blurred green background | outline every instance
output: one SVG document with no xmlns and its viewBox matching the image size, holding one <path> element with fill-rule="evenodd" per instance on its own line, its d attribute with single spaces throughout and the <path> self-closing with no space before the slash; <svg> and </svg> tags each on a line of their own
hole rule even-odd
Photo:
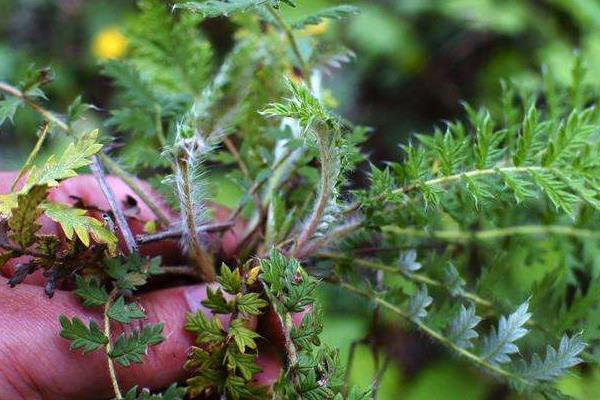
<svg viewBox="0 0 600 400">
<path fill-rule="evenodd" d="M 345 2 L 358 5 L 362 11 L 358 17 L 317 27 L 307 34 L 335 36 L 356 53 L 356 59 L 325 78 L 340 112 L 354 122 L 373 127 L 374 131 L 365 148 L 375 162 L 399 158 L 398 144 L 415 131 L 429 131 L 432 126 L 461 115 L 461 100 L 494 108 L 498 103 L 501 79 L 518 81 L 523 88 L 538 85 L 542 66 L 561 80 L 568 80 L 574 51 L 582 53 L 587 63 L 590 79 L 600 81 L 600 0 L 355 0 Z M 65 109 L 79 94 L 84 93 L 84 100 L 97 106 L 97 118 L 105 117 L 111 102 L 111 83 L 99 73 L 98 64 L 102 59 L 121 56 L 127 47 L 120 29 L 135 13 L 135 0 L 0 0 L 0 79 L 16 82 L 23 78 L 30 66 L 51 66 L 56 80 L 45 89 L 54 109 Z M 325 340 L 341 348 L 343 358 L 347 359 L 352 341 L 363 341 L 356 349 L 351 376 L 353 381 L 365 385 L 370 384 L 376 371 L 375 363 L 390 362 L 379 389 L 379 399 L 500 399 L 515 398 L 506 388 L 437 348 L 421 336 L 391 322 L 381 321 L 383 328 L 370 335 L 365 316 L 370 311 L 362 301 L 325 288 L 321 294 L 327 309 Z M 14 168 L 23 162 L 29 151 L 36 129 L 37 119 L 26 109 L 16 115 L 16 124 L 0 126 L 0 169 Z M 591 371 L 583 377 L 569 377 L 560 384 L 577 399 L 600 399 L 600 371 Z M 234 28 L 227 20 L 206 21 L 202 28 L 218 50 L 227 51 Z M 338 1 L 305 0 L 299 9 L 284 11 L 292 19 Z"/>
</svg>

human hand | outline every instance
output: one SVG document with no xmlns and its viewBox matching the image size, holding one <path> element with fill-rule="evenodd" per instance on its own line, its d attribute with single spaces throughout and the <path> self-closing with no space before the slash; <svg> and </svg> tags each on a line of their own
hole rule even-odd
<svg viewBox="0 0 600 400">
<path fill-rule="evenodd" d="M 69 343 L 58 336 L 59 326 L 58 315 L 77 316 L 85 321 L 93 319 L 101 325 L 101 313 L 83 309 L 71 292 L 57 289 L 52 300 L 43 295 L 39 287 L 44 282 L 40 273 L 27 277 L 24 283 L 11 290 L 7 284 L 7 278 L 13 275 L 15 264 L 24 260 L 14 260 L 0 267 L 0 374 L 0 399 L 109 399 L 112 392 L 104 355 L 99 352 L 82 356 L 69 350 Z M 124 389 L 137 385 L 154 389 L 159 389 L 173 382 L 185 379 L 184 365 L 187 350 L 192 344 L 192 336 L 184 331 L 184 314 L 189 311 L 205 310 L 200 303 L 205 297 L 206 285 L 192 285 L 154 291 L 138 297 L 138 302 L 146 311 L 150 323 L 163 322 L 166 341 L 155 347 L 151 347 L 144 363 L 125 368 L 117 367 L 118 380 Z M 108 204 L 93 176 L 84 175 L 64 181 L 49 193 L 48 200 L 71 204 L 82 202 L 87 206 L 108 211 Z M 127 221 L 134 234 L 142 233 L 144 223 L 155 218 L 150 209 L 117 178 L 107 177 L 118 201 L 123 202 L 129 196 L 137 202 L 137 213 Z M 260 349 L 258 363 L 264 371 L 256 375 L 257 385 L 270 385 L 278 376 L 281 364 L 275 347 L 263 342 Z M 167 241 L 141 247 L 142 254 L 151 256 L 160 255 L 167 259 L 174 260 L 180 257 L 177 241 Z M 236 244 L 235 228 L 223 236 L 222 249 L 226 255 Z M 8 192 L 15 173 L 0 172 L 0 194 Z M 61 234 L 59 226 L 43 216 L 40 220 L 43 233 Z M 176 218 L 147 185 L 142 184 L 144 190 L 154 198 L 169 216 Z M 214 208 L 216 220 L 225 218 L 226 210 Z"/>
</svg>

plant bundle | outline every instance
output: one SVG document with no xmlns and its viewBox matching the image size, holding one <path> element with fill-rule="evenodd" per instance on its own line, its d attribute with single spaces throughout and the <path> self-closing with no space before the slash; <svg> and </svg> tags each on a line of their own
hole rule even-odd
<svg viewBox="0 0 600 400">
<path fill-rule="evenodd" d="M 352 365 L 342 366 L 338 351 L 321 341 L 324 319 L 316 294 L 323 285 L 332 285 L 370 303 L 369 314 L 416 330 L 470 365 L 527 396 L 562 397 L 555 382 L 581 363 L 599 363 L 600 326 L 597 317 L 600 294 L 595 258 L 600 251 L 600 146 L 598 88 L 585 80 L 584 59 L 576 60 L 570 84 L 565 87 L 546 71 L 539 86 L 526 90 L 507 83 L 494 111 L 466 106 L 463 120 L 443 123 L 430 134 L 415 134 L 398 148 L 398 159 L 381 165 L 370 164 L 363 145 L 371 131 L 338 115 L 323 77 L 352 59 L 354 53 L 326 37 L 309 35 L 306 27 L 351 17 L 360 11 L 345 5 L 324 9 L 304 19 L 289 21 L 285 12 L 296 3 L 288 0 L 248 0 L 177 2 L 172 7 L 157 0 L 142 0 L 127 30 L 127 57 L 103 63 L 102 70 L 115 87 L 115 106 L 97 129 L 90 129 L 85 118 L 95 110 L 78 96 L 63 114 L 46 108 L 44 90 L 51 83 L 46 70 L 34 71 L 20 84 L 0 83 L 0 123 L 10 124 L 15 113 L 27 108 L 40 116 L 39 138 L 8 193 L 0 195 L 0 264 L 18 262 L 9 284 L 16 289 L 30 275 L 41 271 L 46 280 L 45 292 L 50 298 L 58 287 L 72 287 L 82 307 L 96 309 L 103 314 L 103 325 L 74 316 L 60 316 L 60 336 L 81 354 L 104 351 L 116 399 L 178 399 L 216 396 L 229 399 L 367 399 L 376 396 L 379 372 L 370 388 L 348 388 L 347 373 Z M 176 274 L 207 283 L 205 306 L 212 315 L 200 311 L 186 315 L 186 329 L 196 336 L 185 365 L 191 377 L 159 394 L 121 386 L 114 367 L 143 363 L 149 350 L 168 340 L 161 323 L 148 323 L 146 313 L 134 300 L 147 284 Z M 52 199 L 52 189 L 88 168 L 106 198 L 107 210 L 92 209 L 82 201 L 67 204 Z M 270 387 L 255 385 L 260 345 L 269 334 L 283 358 L 279 382 Z M 130 226 L 138 205 L 117 203 L 110 182 L 116 176 L 151 210 L 155 218 L 143 226 L 144 233 L 135 235 Z M 199 27 L 211 18 L 229 18 L 235 27 L 234 44 L 220 57 Z M 144 245 L 175 239 L 185 260 L 175 267 L 159 257 L 148 258 Z M 237 188 L 236 202 L 217 218 L 214 195 L 224 186 Z M 39 153 L 51 136 L 64 136 L 70 144 L 44 161 Z M 168 200 L 174 215 L 165 212 L 137 177 L 145 179 Z M 55 235 L 44 232 L 42 220 L 52 220 L 61 228 Z M 221 244 L 236 226 L 234 245 L 225 250 Z M 270 321 L 267 332 L 256 331 L 256 321 Z M 362 173 L 369 179 L 359 186 L 354 178 Z M 533 278 L 524 281 L 522 269 L 530 269 Z"/>
</svg>

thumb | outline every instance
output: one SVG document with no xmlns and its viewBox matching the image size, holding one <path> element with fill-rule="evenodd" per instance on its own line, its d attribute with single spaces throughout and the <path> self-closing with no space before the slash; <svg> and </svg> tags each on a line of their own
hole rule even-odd
<svg viewBox="0 0 600 400">
<path fill-rule="evenodd" d="M 76 316 L 87 324 L 92 320 L 103 326 L 100 312 L 83 310 L 72 294 L 67 292 L 57 292 L 52 300 L 39 295 L 39 288 L 23 284 L 17 289 L 9 289 L 5 282 L 0 282 L 0 315 L 3 321 L 0 325 L 0 358 L 5 361 L 0 364 L 0 379 L 7 384 L 0 385 L 0 398 L 57 399 L 98 399 L 111 397 L 112 390 L 107 370 L 106 354 L 102 348 L 83 356 L 78 352 L 69 351 L 69 343 L 58 335 L 60 328 L 58 317 L 62 314 L 70 318 Z M 192 337 L 184 331 L 184 312 L 199 308 L 197 302 L 203 300 L 197 296 L 204 292 L 199 285 L 161 290 L 140 296 L 140 305 L 146 310 L 149 323 L 163 322 L 165 342 L 150 348 L 144 362 L 127 368 L 117 367 L 118 381 L 124 390 L 134 385 L 158 389 L 185 377 L 184 365 L 186 351 L 192 343 Z"/>
</svg>

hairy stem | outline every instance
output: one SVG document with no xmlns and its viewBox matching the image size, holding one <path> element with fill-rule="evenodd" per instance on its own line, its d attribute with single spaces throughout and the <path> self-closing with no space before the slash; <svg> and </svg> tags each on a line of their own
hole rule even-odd
<svg viewBox="0 0 600 400">
<path fill-rule="evenodd" d="M 117 224 L 127 246 L 129 254 L 133 254 L 138 252 L 138 247 L 133 234 L 131 231 L 123 212 L 118 204 L 114 194 L 107 182 L 106 179 L 101 161 L 97 156 L 93 156 L 90 167 L 104 195 L 107 200 L 114 215 Z"/>
<path fill-rule="evenodd" d="M 554 235 L 565 236 L 588 239 L 600 238 L 600 231 L 596 231 L 560 225 L 524 225 L 520 226 L 512 226 L 508 227 L 477 231 L 445 230 L 429 231 L 425 231 L 412 228 L 402 228 L 394 226 L 386 226 L 382 228 L 382 232 L 388 232 L 396 235 L 409 237 L 435 239 L 462 242 L 472 240 L 489 240 L 519 235 Z"/>
<path fill-rule="evenodd" d="M 160 274 L 181 276 L 184 277 L 197 278 L 198 275 L 196 270 L 192 268 L 185 265 L 179 266 L 163 266 L 159 267 Z"/>
<path fill-rule="evenodd" d="M 325 252 L 317 253 L 316 257 L 351 262 L 353 265 L 361 268 L 384 272 L 398 275 L 399 274 L 412 281 L 417 283 L 421 283 L 436 287 L 445 287 L 444 283 L 435 279 L 429 277 L 425 275 L 417 273 L 410 273 L 398 268 L 379 263 L 357 258 L 350 258 L 342 254 Z M 468 291 L 464 291 L 460 296 L 487 308 L 493 308 L 493 303 L 481 297 L 474 293 Z"/>
<path fill-rule="evenodd" d="M 347 283 L 341 282 L 340 286 L 354 293 L 370 299 L 374 303 L 379 305 L 391 312 L 413 323 L 421 330 L 442 345 L 453 350 L 462 356 L 466 358 L 475 364 L 496 374 L 511 380 L 515 380 L 526 385 L 532 384 L 522 377 L 514 374 L 498 365 L 491 364 L 477 355 L 465 349 L 458 346 L 442 334 L 438 332 L 421 321 L 413 319 L 402 309 L 388 302 L 375 294 Z"/>
<path fill-rule="evenodd" d="M 498 167 L 486 169 L 478 169 L 437 178 L 428 180 L 422 183 L 428 186 L 431 185 L 445 185 L 461 179 L 464 177 L 475 177 L 505 173 L 510 173 L 514 174 L 544 171 L 552 171 L 553 168 L 542 167 L 538 166 L 526 166 L 524 167 Z M 396 194 L 405 193 L 418 189 L 419 185 L 418 182 L 407 186 L 396 189 L 392 192 Z"/>
<path fill-rule="evenodd" d="M 418 183 L 412 183 L 396 189 L 391 193 L 398 194 L 406 194 L 418 189 L 421 184 L 426 186 L 435 185 L 444 185 L 452 183 L 461 179 L 464 177 L 477 177 L 504 173 L 513 174 L 520 174 L 534 172 L 550 172 L 554 171 L 554 168 L 535 166 L 527 166 L 523 167 L 498 167 L 486 169 L 478 169 L 432 179 Z M 343 211 L 344 214 L 350 214 L 356 211 L 360 208 L 360 204 L 356 202 L 347 206 Z M 374 200 L 382 200 L 383 196 L 381 195 L 377 195 Z"/>
<path fill-rule="evenodd" d="M 152 234 L 140 234 L 136 236 L 136 241 L 139 245 L 172 239 L 180 239 L 185 234 L 186 230 L 179 228 L 177 229 L 172 229 Z M 230 229 L 234 226 L 235 222 L 224 222 L 222 223 L 217 223 L 200 225 L 197 230 L 198 233 L 203 232 L 209 233 L 226 231 Z"/>
<path fill-rule="evenodd" d="M 190 250 L 190 254 L 196 266 L 199 275 L 203 278 L 205 282 L 214 282 L 216 279 L 216 272 L 212 261 L 205 251 L 198 236 L 198 229 L 196 225 L 196 211 L 193 203 L 192 186 L 190 179 L 190 168 L 189 161 L 186 156 L 182 155 L 176 159 L 176 167 L 179 175 L 178 180 L 179 192 L 181 203 L 181 211 L 183 215 L 183 222 L 189 242 Z"/>
<path fill-rule="evenodd" d="M 330 232 L 324 236 L 314 240 L 307 244 L 302 252 L 297 252 L 297 258 L 301 259 L 309 255 L 314 253 L 333 242 L 342 239 L 351 234 L 361 227 L 363 223 L 361 219 L 338 227 Z"/>
<path fill-rule="evenodd" d="M 44 121 L 38 132 L 38 139 L 33 149 L 29 155 L 25 163 L 15 178 L 11 186 L 10 190 L 14 191 L 17 184 L 22 177 L 26 174 L 33 164 L 47 136 L 49 125 L 48 121 Z"/>
<path fill-rule="evenodd" d="M 289 380 L 290 378 L 297 393 L 301 393 L 301 386 L 300 377 L 297 370 L 299 361 L 298 354 L 298 350 L 291 336 L 291 332 L 294 326 L 291 314 L 287 311 L 283 316 L 279 312 L 275 312 L 276 315 L 280 324 L 281 329 L 284 336 L 284 342 L 286 357 L 285 369 Z M 269 292 L 264 282 L 261 280 L 265 293 Z M 275 299 L 271 297 L 271 301 L 277 301 Z"/>
<path fill-rule="evenodd" d="M 333 182 L 331 182 L 332 176 L 331 167 L 329 159 L 330 155 L 326 153 L 331 150 L 326 148 L 320 134 L 316 134 L 319 148 L 321 163 L 320 185 L 317 199 L 310 217 L 300 234 L 292 253 L 296 257 L 305 252 L 304 248 L 306 244 L 313 236 L 322 218 L 330 198 L 332 191 Z"/>
<path fill-rule="evenodd" d="M 117 293 L 117 289 L 115 287 L 110 293 L 106 302 L 104 306 L 104 334 L 109 339 L 105 347 L 105 352 L 106 352 L 109 375 L 115 396 L 116 399 L 123 399 L 122 394 L 119 386 L 114 364 L 112 359 L 109 354 L 112 350 L 111 333 L 111 328 L 110 319 L 108 313 L 111 306 L 115 298 Z"/>
</svg>

